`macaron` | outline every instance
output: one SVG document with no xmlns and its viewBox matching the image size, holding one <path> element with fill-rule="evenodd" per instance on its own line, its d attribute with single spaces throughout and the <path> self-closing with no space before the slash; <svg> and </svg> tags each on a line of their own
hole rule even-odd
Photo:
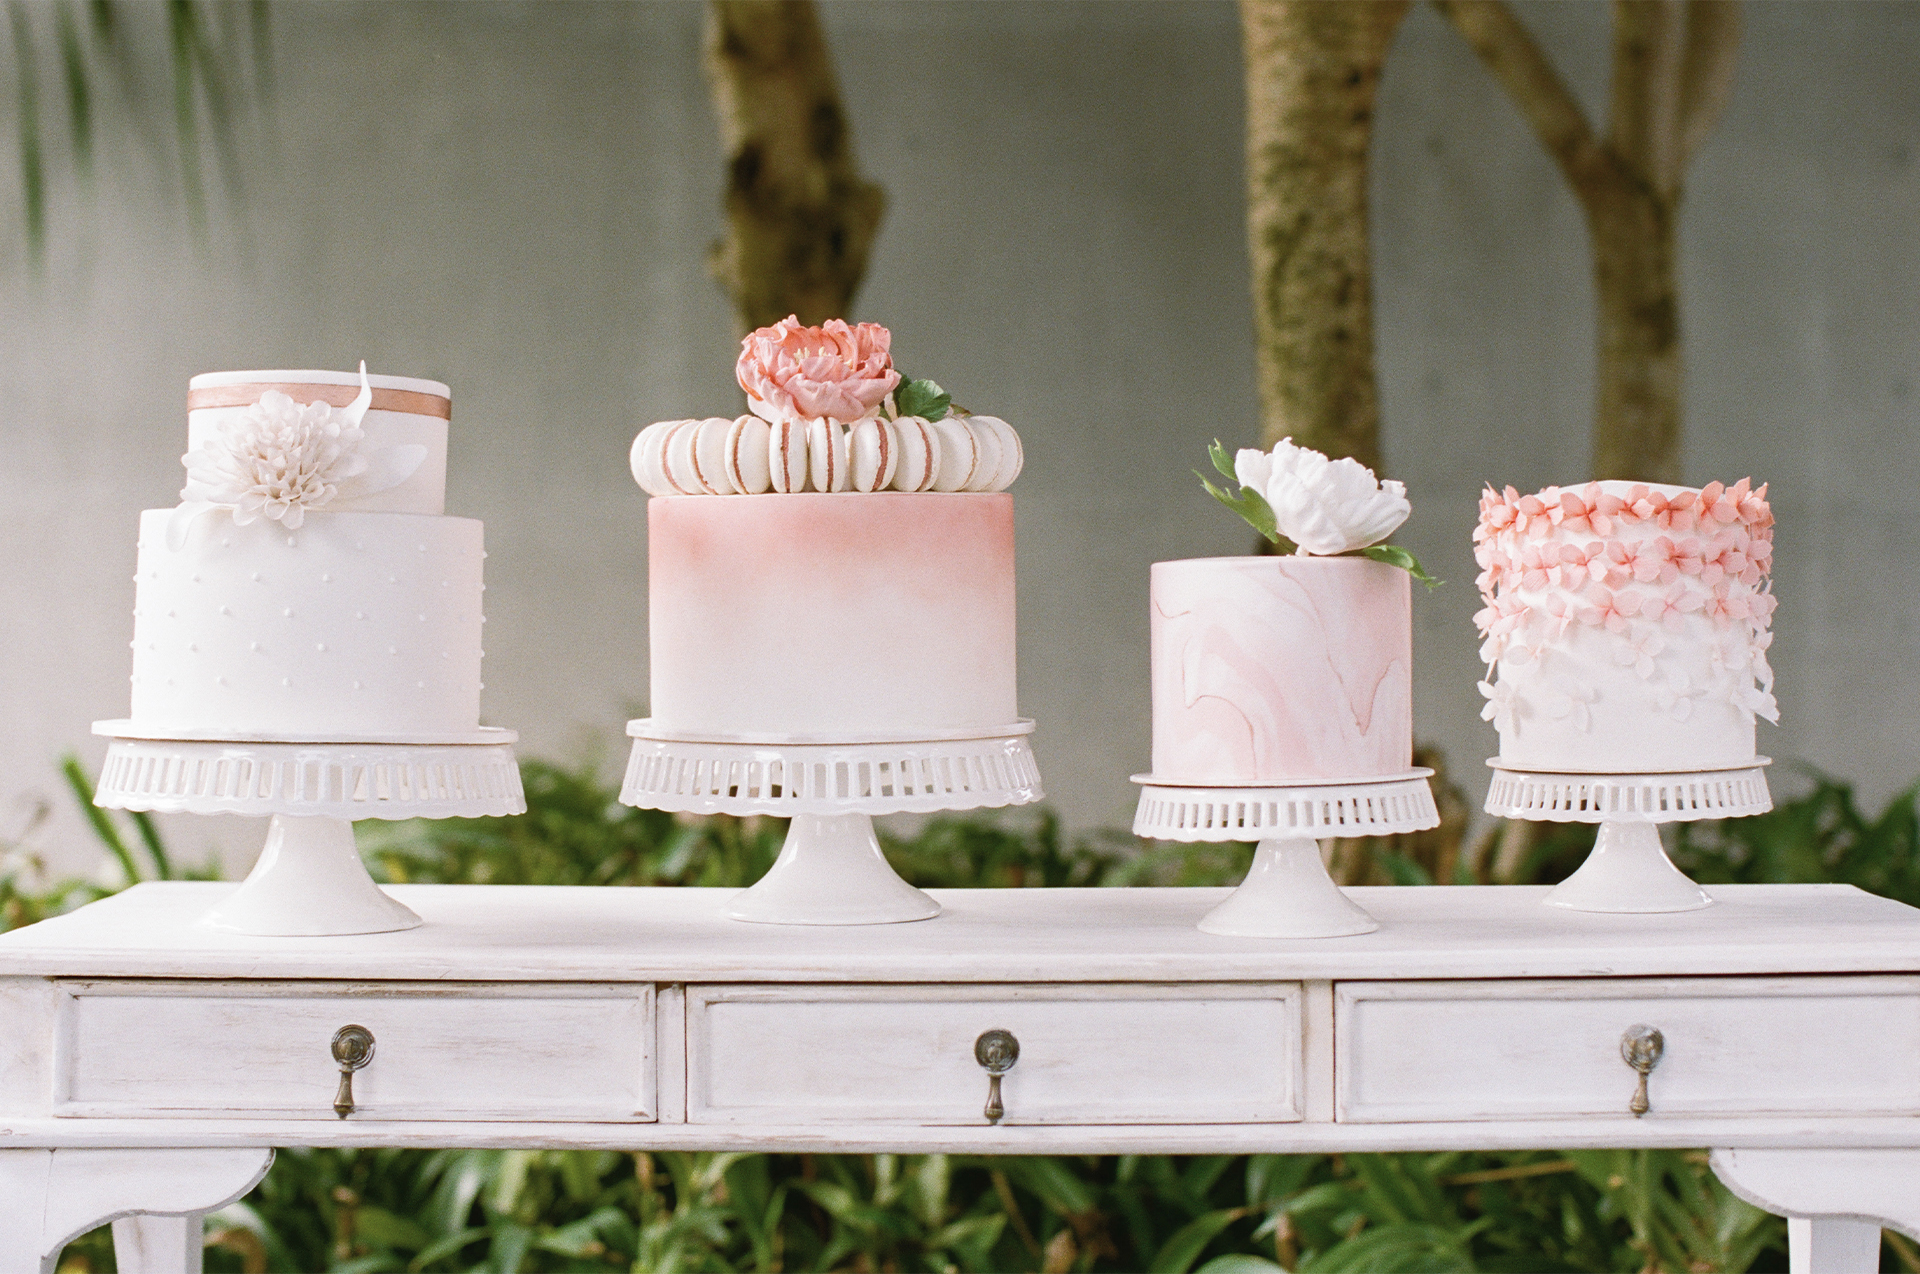
<svg viewBox="0 0 1920 1274">
<path fill-rule="evenodd" d="M 727 472 L 725 459 L 727 438 L 734 422 L 725 418 L 708 418 L 698 421 L 689 432 L 693 435 L 691 451 L 695 479 L 705 494 L 726 495 L 735 494 L 735 488 Z"/>
<path fill-rule="evenodd" d="M 809 471 L 814 490 L 825 493 L 847 491 L 850 481 L 847 430 L 840 422 L 829 419 L 817 419 L 809 422 L 807 429 L 807 444 Z"/>
<path fill-rule="evenodd" d="M 693 450 L 700 422 L 696 420 L 677 422 L 668 435 L 663 451 L 663 473 L 669 486 L 674 494 L 695 495 L 710 494 L 698 479 Z"/>
<path fill-rule="evenodd" d="M 900 448 L 895 427 L 891 421 L 875 416 L 856 422 L 848 429 L 849 464 L 852 490 L 860 492 L 877 492 L 887 487 L 893 480 L 900 457 Z"/>
<path fill-rule="evenodd" d="M 988 483 L 978 489 L 997 492 L 1008 489 L 1024 467 L 1024 448 L 1016 430 L 1001 418 L 976 414 L 968 419 L 976 430 L 989 429 L 996 435 L 1000 450 L 1000 463 L 997 471 Z"/>
<path fill-rule="evenodd" d="M 790 420 L 770 424 L 769 440 L 770 489 L 777 493 L 797 493 L 805 490 L 809 474 L 808 451 L 805 426 L 800 422 Z"/>
<path fill-rule="evenodd" d="M 942 456 L 940 436 L 931 423 L 921 417 L 901 416 L 892 421 L 900 453 L 891 485 L 894 490 L 905 492 L 919 492 L 931 489 L 940 469 Z"/>
<path fill-rule="evenodd" d="M 979 438 L 960 418 L 950 416 L 931 424 L 939 439 L 941 455 L 939 468 L 931 489 L 941 492 L 955 492 L 968 489 L 981 465 L 982 451 Z M 997 468 L 997 453 L 991 460 Z"/>
<path fill-rule="evenodd" d="M 649 424 L 638 433 L 630 451 L 630 466 L 637 484 L 650 495 L 663 495 L 675 493 L 666 481 L 663 469 L 663 450 L 666 437 L 672 426 L 685 422 L 677 421 L 662 421 Z"/>
<path fill-rule="evenodd" d="M 723 468 L 736 492 L 751 495 L 766 493 L 772 485 L 768 441 L 771 427 L 762 419 L 748 413 L 735 419 L 727 432 Z"/>
</svg>

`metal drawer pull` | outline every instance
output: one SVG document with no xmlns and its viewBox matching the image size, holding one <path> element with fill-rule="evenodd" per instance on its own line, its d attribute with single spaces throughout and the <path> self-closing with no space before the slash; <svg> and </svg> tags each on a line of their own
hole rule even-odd
<svg viewBox="0 0 1920 1274">
<path fill-rule="evenodd" d="M 997 1124 L 1004 1114 L 1001 1092 L 1002 1076 L 1014 1067 L 1019 1055 L 1019 1044 L 1013 1033 L 995 1028 L 980 1035 L 976 1041 L 974 1051 L 976 1061 L 990 1074 L 988 1097 L 983 1113 L 989 1124 Z"/>
<path fill-rule="evenodd" d="M 355 1106 L 352 1090 L 352 1074 L 369 1063 L 374 1053 L 375 1040 L 371 1032 L 358 1024 L 350 1024 L 338 1029 L 331 1041 L 331 1055 L 340 1068 L 340 1082 L 332 1107 L 339 1118 L 346 1119 Z"/>
<path fill-rule="evenodd" d="M 1636 1117 L 1643 1116 L 1650 1108 L 1648 1092 L 1648 1075 L 1661 1059 L 1664 1048 L 1664 1038 L 1658 1029 L 1642 1024 L 1637 1024 L 1628 1028 L 1622 1038 L 1620 1048 L 1622 1059 L 1639 1074 L 1638 1084 L 1629 1105 L 1630 1112 Z"/>
</svg>

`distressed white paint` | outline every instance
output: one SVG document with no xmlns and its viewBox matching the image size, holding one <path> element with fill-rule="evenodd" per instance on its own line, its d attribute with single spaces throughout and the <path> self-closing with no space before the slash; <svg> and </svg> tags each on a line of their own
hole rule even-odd
<svg viewBox="0 0 1920 1274">
<path fill-rule="evenodd" d="M 1246 984 L 1011 986 L 688 987 L 688 1118 L 691 1123 L 817 1122 L 824 1127 L 874 1121 L 898 1124 L 981 1124 L 988 1079 L 974 1055 L 975 1040 L 987 1030 L 1007 1029 L 1020 1041 L 1017 1063 L 1002 1079 L 1006 1124 L 1283 1123 L 1301 1118 L 1301 989 L 1297 984 Z"/>
<path fill-rule="evenodd" d="M 1649 1076 L 1649 1119 L 1714 1115 L 1920 1114 L 1920 977 L 1814 977 L 1787 978 L 1621 979 L 1487 981 L 1345 982 L 1336 987 L 1337 1118 L 1368 1122 L 1575 1117 L 1625 1118 L 1639 1077 L 1621 1056 L 1621 1037 L 1634 1025 L 1652 1025 L 1664 1036 L 1664 1051 Z"/>
<path fill-rule="evenodd" d="M 911 927 L 770 927 L 726 920 L 732 890 L 400 886 L 395 895 L 424 918 L 419 930 L 341 938 L 248 938 L 192 924 L 231 885 L 144 886 L 0 940 L 0 1240 L 61 1237 L 136 1208 L 182 1215 L 219 1204 L 160 1188 L 156 1165 L 223 1146 L 258 1167 L 266 1146 L 460 1146 L 1003 1154 L 1276 1153 L 1458 1148 L 1719 1147 L 1715 1169 L 1757 1203 L 1793 1214 L 1796 1270 L 1841 1270 L 1871 1245 L 1873 1225 L 1920 1223 L 1920 912 L 1840 886 L 1713 886 L 1714 907 L 1688 915 L 1598 915 L 1541 906 L 1543 888 L 1354 890 L 1383 928 L 1339 942 L 1211 936 L 1193 927 L 1225 890 L 939 890 L 940 917 Z M 352 1020 L 375 1031 L 375 1059 L 355 1077 L 356 1113 L 332 1119 L 331 1032 Z M 995 1026 L 1021 1038 L 1021 1059 L 1004 1081 L 1005 1122 L 990 1126 L 972 1041 Z M 1644 1021 L 1667 1036 L 1644 1119 L 1624 1111 L 1636 1078 L 1618 1054 L 1620 1032 Z M 126 1245 L 154 1248 L 149 1274 L 181 1268 L 171 1251 L 193 1223 L 122 1225 Z M 104 1165 L 55 1209 L 54 1168 L 82 1152 Z"/>
<path fill-rule="evenodd" d="M 229 1115 L 331 1120 L 340 1071 L 329 1050 L 335 1031 L 351 1023 L 367 1027 L 376 1040 L 373 1057 L 352 1079 L 353 1119 L 651 1119 L 653 1110 L 652 985 L 465 984 L 456 990 L 405 983 L 363 984 L 257 981 L 213 985 L 155 979 L 63 983 L 55 1021 L 54 1114 L 68 1117 Z"/>
<path fill-rule="evenodd" d="M 137 1211 L 190 1216 L 197 1236 L 197 1216 L 238 1199 L 263 1177 L 274 1156 L 269 1148 L 82 1149 L 0 1149 L 0 1274 L 53 1274 L 63 1244 L 95 1227 Z M 193 1264 L 168 1266 L 164 1251 L 146 1266 L 125 1264 L 126 1274 L 171 1274 L 198 1271 L 197 1249 Z M 139 1241 L 164 1239 L 168 1226 L 140 1232 Z"/>
</svg>

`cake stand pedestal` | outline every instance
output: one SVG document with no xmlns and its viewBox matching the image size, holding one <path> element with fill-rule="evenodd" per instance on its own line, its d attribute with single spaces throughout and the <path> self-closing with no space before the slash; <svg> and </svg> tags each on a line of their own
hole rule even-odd
<svg viewBox="0 0 1920 1274">
<path fill-rule="evenodd" d="M 1185 842 L 1258 841 L 1255 857 L 1241 886 L 1197 924 L 1202 932 L 1232 936 L 1306 938 L 1350 936 L 1374 931 L 1379 923 L 1346 896 L 1327 873 L 1317 842 L 1320 838 L 1388 835 L 1428 829 L 1440 822 L 1427 779 L 1431 769 L 1418 769 L 1384 779 L 1312 784 L 1236 787 L 1198 787 L 1162 782 L 1147 774 L 1133 777 L 1142 787 L 1132 831 L 1143 838 Z"/>
<path fill-rule="evenodd" d="M 354 820 L 506 815 L 524 812 L 525 802 L 511 744 L 517 736 L 512 731 L 490 730 L 478 734 L 498 741 L 474 744 L 224 742 L 112 737 L 96 793 L 98 806 L 150 812 L 273 816 L 262 852 L 247 880 L 198 922 L 210 928 L 258 936 L 334 936 L 410 929 L 422 923 L 418 916 L 377 888 L 356 849 L 351 824 Z"/>
<path fill-rule="evenodd" d="M 1028 740 L 1030 720 L 963 738 L 876 742 L 702 740 L 642 718 L 627 727 L 634 742 L 620 800 L 631 806 L 697 814 L 770 815 L 792 819 L 781 853 L 763 879 L 731 900 L 726 915 L 737 920 L 774 924 L 862 925 L 927 920 L 939 914 L 939 904 L 901 879 L 884 858 L 873 830 L 873 815 L 1006 807 L 1041 800 L 1040 778 Z"/>
<path fill-rule="evenodd" d="M 1506 818 L 1599 824 L 1595 847 L 1581 868 L 1546 895 L 1545 904 L 1580 911 L 1616 913 L 1660 913 L 1698 910 L 1714 901 L 1670 862 L 1658 838 L 1659 824 L 1750 816 L 1773 808 L 1763 768 L 1770 760 L 1758 757 L 1753 765 L 1705 771 L 1628 774 L 1589 774 L 1519 770 L 1490 761 L 1494 774 L 1485 806 L 1487 813 Z"/>
</svg>

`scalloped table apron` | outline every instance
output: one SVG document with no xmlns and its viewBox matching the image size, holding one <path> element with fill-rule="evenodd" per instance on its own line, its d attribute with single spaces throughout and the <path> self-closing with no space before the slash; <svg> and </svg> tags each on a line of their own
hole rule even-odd
<svg viewBox="0 0 1920 1274">
<path fill-rule="evenodd" d="M 1739 1196 L 1788 1217 L 1795 1271 L 1875 1269 L 1881 1224 L 1920 1236 L 1920 911 L 1840 885 L 1707 886 L 1714 907 L 1670 915 L 1579 912 L 1541 905 L 1545 887 L 1350 889 L 1380 929 L 1337 941 L 1213 936 L 1195 923 L 1229 894 L 1222 889 L 937 890 L 938 918 L 908 927 L 765 926 L 724 918 L 737 890 L 399 885 L 390 894 L 425 921 L 410 931 L 328 938 L 254 937 L 193 924 L 236 886 L 161 882 L 0 937 L 0 1272 L 51 1271 L 65 1241 L 111 1219 L 123 1272 L 177 1274 L 200 1269 L 200 1216 L 247 1191 L 282 1146 L 566 1147 L 1001 1154 L 1278 1153 L 1466 1148 L 1711 1147 L 1713 1169 Z"/>
</svg>

